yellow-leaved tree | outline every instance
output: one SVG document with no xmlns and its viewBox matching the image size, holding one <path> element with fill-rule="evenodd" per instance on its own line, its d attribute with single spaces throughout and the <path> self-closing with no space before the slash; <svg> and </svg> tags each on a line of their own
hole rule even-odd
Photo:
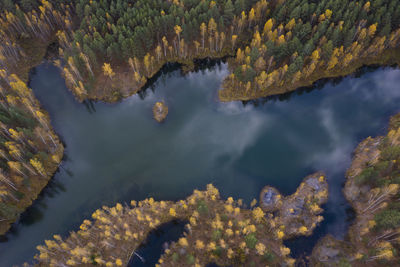
<svg viewBox="0 0 400 267">
<path fill-rule="evenodd" d="M 103 70 L 104 75 L 110 78 L 111 80 L 115 74 L 109 63 L 104 63 L 102 68 Z"/>
</svg>

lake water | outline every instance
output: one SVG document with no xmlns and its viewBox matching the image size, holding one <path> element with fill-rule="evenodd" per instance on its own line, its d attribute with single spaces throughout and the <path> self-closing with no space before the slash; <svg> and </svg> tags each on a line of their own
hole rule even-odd
<svg viewBox="0 0 400 267">
<path fill-rule="evenodd" d="M 44 63 L 32 72 L 30 85 L 43 106 L 49 113 L 55 129 L 66 145 L 65 158 L 59 171 L 41 196 L 0 243 L 0 266 L 9 266 L 30 260 L 36 252 L 35 247 L 54 234 L 67 235 L 69 230 L 76 230 L 83 219 L 89 218 L 92 212 L 103 205 L 116 205 L 114 203 L 147 198 L 176 200 L 187 197 L 195 188 L 204 189 L 209 182 L 218 187 L 223 197 L 243 198 L 247 203 L 257 196 L 264 185 L 276 186 L 284 194 L 292 194 L 306 175 L 318 170 L 326 172 L 330 187 L 329 201 L 325 206 L 324 221 L 307 244 L 293 247 L 297 254 L 309 251 L 317 238 L 329 232 L 341 239 L 347 229 L 348 206 L 341 192 L 345 172 L 350 164 L 352 152 L 358 143 L 366 137 L 384 133 L 389 117 L 400 110 L 400 70 L 391 68 L 380 69 L 355 77 L 346 78 L 335 85 L 331 82 L 323 85 L 321 90 L 293 94 L 280 100 L 244 104 L 240 102 L 220 103 L 217 99 L 217 91 L 223 78 L 227 73 L 227 66 L 223 64 L 210 69 L 182 76 L 179 71 L 162 74 L 151 87 L 139 95 L 135 95 L 115 104 L 94 103 L 85 105 L 77 102 L 66 88 L 57 68 Z M 152 119 L 152 105 L 162 99 L 169 107 L 169 113 L 165 123 L 159 124 Z"/>
</svg>

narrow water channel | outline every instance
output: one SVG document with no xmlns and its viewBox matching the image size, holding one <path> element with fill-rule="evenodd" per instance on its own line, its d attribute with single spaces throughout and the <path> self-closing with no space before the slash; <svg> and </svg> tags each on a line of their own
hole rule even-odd
<svg viewBox="0 0 400 267">
<path fill-rule="evenodd" d="M 217 90 L 227 71 L 225 64 L 210 69 L 182 76 L 178 70 L 160 76 L 153 86 L 140 95 L 135 95 L 117 104 L 95 103 L 91 105 L 78 104 L 67 90 L 58 70 L 51 65 L 43 64 L 32 73 L 30 85 L 43 106 L 49 113 L 56 132 L 60 135 L 66 146 L 64 162 L 48 188 L 0 243 L 0 266 L 11 266 L 31 259 L 35 252 L 35 246 L 56 234 L 67 235 L 68 231 L 76 229 L 82 220 L 89 217 L 94 210 L 104 205 L 150 197 L 173 200 L 184 198 L 196 188 L 204 189 L 207 183 L 212 183 L 218 187 L 223 197 L 242 198 L 248 202 L 257 197 L 264 184 L 275 186 L 284 194 L 293 193 L 303 178 L 314 171 L 321 170 L 327 173 L 330 186 L 329 202 L 325 206 L 325 220 L 307 246 L 312 247 L 318 237 L 329 233 L 342 238 L 347 226 L 347 204 L 341 192 L 345 172 L 350 163 L 352 152 L 357 144 L 366 137 L 384 133 L 389 117 L 400 110 L 400 70 L 391 68 L 381 69 L 366 73 L 359 78 L 353 77 L 346 78 L 336 84 L 327 83 L 319 90 L 314 90 L 279 100 L 244 104 L 240 102 L 224 103 L 217 102 Z M 169 107 L 168 119 L 161 125 L 152 120 L 152 104 L 162 99 Z M 300 254 L 306 250 L 297 244 L 296 253 Z"/>
<path fill-rule="evenodd" d="M 184 235 L 185 229 L 185 224 L 189 222 L 185 221 L 174 221 L 167 223 L 160 226 L 149 234 L 149 235 L 143 244 L 141 244 L 135 253 L 137 253 L 132 255 L 128 264 L 128 267 L 143 267 L 154 266 L 157 264 L 161 254 L 168 248 L 168 244 L 172 242 L 177 242 L 180 237 Z"/>
</svg>

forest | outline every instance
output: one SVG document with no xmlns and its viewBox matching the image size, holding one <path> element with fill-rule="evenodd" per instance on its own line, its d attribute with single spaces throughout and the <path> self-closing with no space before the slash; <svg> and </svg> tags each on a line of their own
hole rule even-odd
<svg viewBox="0 0 400 267">
<path fill-rule="evenodd" d="M 79 100 L 92 99 L 115 101 L 138 91 L 168 62 L 178 62 L 191 69 L 195 59 L 228 57 L 230 73 L 223 82 L 219 95 L 221 101 L 246 100 L 287 92 L 303 86 L 308 86 L 322 78 L 346 75 L 364 65 L 397 63 L 399 59 L 398 46 L 400 38 L 400 6 L 397 0 L 359 1 L 342 0 L 306 1 L 297 0 L 291 1 L 250 1 L 238 0 L 234 1 L 186 0 L 163 1 L 159 0 L 145 1 L 101 1 L 79 0 L 67 9 L 66 19 L 57 17 L 53 29 L 58 39 L 59 54 L 64 60 L 56 62 L 63 71 L 67 84 Z M 35 1 L 20 1 L 21 8 L 10 5 L 9 1 L 2 1 L 8 16 L 16 16 L 13 20 L 3 21 L 8 29 L 7 36 L 16 32 L 23 32 L 29 35 L 30 21 L 22 12 L 47 12 L 63 10 L 64 1 L 56 1 L 51 5 L 40 5 Z"/>
<path fill-rule="evenodd" d="M 30 41 L 34 38 L 37 43 L 45 43 L 50 37 L 61 14 L 53 10 L 49 2 L 44 1 L 42 6 L 38 6 L 41 11 L 37 12 L 34 8 L 33 1 L 21 1 L 21 5 L 29 13 L 24 13 L 18 6 L 12 5 L 7 1 L 2 1 L 0 6 L 6 10 L 0 15 L 0 35 L 2 42 L 0 48 L 0 124 L 1 129 L 0 142 L 0 190 L 1 194 L 0 201 L 0 234 L 5 233 L 25 209 L 31 205 L 56 171 L 63 156 L 63 146 L 57 135 L 53 132 L 48 115 L 40 106 L 40 104 L 27 84 L 27 80 L 29 69 L 42 60 L 40 56 L 45 50 L 41 52 Z M 19 23 L 22 18 L 31 23 L 28 25 L 23 25 Z M 35 57 L 36 52 L 39 56 Z"/>
<path fill-rule="evenodd" d="M 322 173 L 316 173 L 305 178 L 293 195 L 285 197 L 280 197 L 278 201 L 265 208 L 262 201 L 257 206 L 258 201 L 254 199 L 249 207 L 240 199 L 234 200 L 231 196 L 225 200 L 221 199 L 218 189 L 209 183 L 205 191 L 194 190 L 193 194 L 187 198 L 176 202 L 166 201 L 159 201 L 149 198 L 139 202 L 131 201 L 130 205 L 118 203 L 113 207 L 104 206 L 92 213 L 92 219 L 83 221 L 78 230 L 65 239 L 58 235 L 51 240 L 46 240 L 44 246 L 37 247 L 40 253 L 35 256 L 39 266 L 60 265 L 65 264 L 69 266 L 82 266 L 86 264 L 108 266 L 126 266 L 131 257 L 142 257 L 134 251 L 142 244 L 149 233 L 164 223 L 173 220 L 180 220 L 186 222 L 184 235 L 176 242 L 172 243 L 159 260 L 156 266 L 205 266 L 210 263 L 216 263 L 221 266 L 228 264 L 252 266 L 270 265 L 275 266 L 283 262 L 286 266 L 291 266 L 296 262 L 290 255 L 290 249 L 284 245 L 282 241 L 296 236 L 309 235 L 323 218 L 319 215 L 322 211 L 321 205 L 326 202 L 328 194 L 327 181 Z M 289 214 L 285 211 L 289 206 L 296 210 Z M 298 207 L 299 199 L 303 200 L 302 205 Z M 311 186 L 310 181 L 320 189 Z"/>
<path fill-rule="evenodd" d="M 246 1 L 242 0 L 230 1 L 191 1 L 78 1 L 76 5 L 76 14 L 80 22 L 75 30 L 58 32 L 61 48 L 60 53 L 67 63 L 63 68 L 67 82 L 79 99 L 94 98 L 118 99 L 140 89 L 166 62 L 179 62 L 190 67 L 194 58 L 219 58 L 229 55 L 236 55 L 229 62 L 230 75 L 225 79 L 220 92 L 220 99 L 224 101 L 235 100 L 245 100 L 285 92 L 307 85 L 321 78 L 348 74 L 364 64 L 395 64 L 399 57 L 397 48 L 400 37 L 400 6 L 398 1 L 317 1 Z M 335 68 L 340 61 L 340 68 Z"/>
<path fill-rule="evenodd" d="M 223 81 L 219 95 L 221 101 L 248 100 L 288 92 L 304 86 L 309 86 L 319 79 L 347 75 L 365 65 L 392 65 L 400 62 L 400 2 L 396 0 L 353 1 L 347 0 L 275 0 L 271 1 L 261 0 L 99 0 L 48 0 L 0 0 L 0 7 L 0 157 L 0 233 L 6 232 L 43 189 L 61 162 L 63 154 L 63 145 L 51 126 L 49 116 L 41 107 L 29 86 L 28 75 L 30 69 L 41 62 L 49 45 L 57 48 L 54 62 L 61 70 L 67 85 L 79 101 L 90 99 L 114 102 L 137 92 L 166 64 L 178 62 L 188 70 L 193 68 L 195 59 L 227 59 L 230 74 Z M 251 255 L 259 263 L 275 263 L 281 260 L 292 266 L 294 262 L 282 242 L 286 234 L 285 225 L 279 224 L 272 219 L 264 220 L 265 212 L 259 207 L 246 208 L 230 199 L 221 200 L 218 192 L 211 184 L 205 192 L 197 191 L 187 199 L 174 203 L 159 202 L 149 199 L 129 207 L 105 207 L 93 213 L 94 222 L 86 220 L 78 232 L 74 232 L 65 240 L 58 236 L 39 247 L 38 262 L 44 266 L 57 265 L 59 260 L 68 265 L 93 264 L 120 266 L 127 263 L 130 254 L 126 252 L 141 243 L 149 231 L 162 223 L 177 217 L 189 220 L 189 234 L 173 245 L 160 260 L 159 265 L 169 266 L 173 263 L 193 265 L 206 263 L 210 254 L 215 262 L 247 264 Z M 399 122 L 394 118 L 386 137 L 377 138 L 379 146 L 373 146 L 370 139 L 364 142 L 369 160 L 358 166 L 354 174 L 348 173 L 348 185 L 367 190 L 358 192 L 359 201 L 350 201 L 357 213 L 356 226 L 350 229 L 351 245 L 329 240 L 344 254 L 329 260 L 336 264 L 348 264 L 347 255 L 358 266 L 398 261 L 400 214 L 400 206 L 392 200 L 399 198 Z M 307 210 L 315 216 L 321 211 L 316 202 L 326 196 L 308 202 Z M 296 227 L 296 235 L 307 235 L 316 225 Z M 322 242 L 314 251 L 312 260 L 318 265 L 321 261 L 318 252 L 326 244 Z M 209 217 L 202 227 L 196 227 L 201 211 Z M 232 235 L 237 239 L 229 250 L 225 243 Z M 204 241 L 195 236 L 207 227 L 207 234 Z M 124 245 L 122 251 L 115 252 L 112 248 L 121 241 Z M 221 243 L 215 242 L 220 236 L 228 237 Z M 376 152 L 380 157 L 374 161 L 371 152 Z M 233 217 L 241 214 L 243 220 L 235 221 Z M 101 251 L 93 252 L 97 244 L 101 244 Z M 183 249 L 187 252 L 182 258 L 178 252 Z M 77 245 L 84 240 L 83 248 Z"/>
<path fill-rule="evenodd" d="M 102 1 L 98 2 L 79 1 L 76 6 L 76 13 L 82 23 L 72 33 L 64 32 L 58 32 L 61 48 L 60 52 L 67 63 L 63 68 L 67 82 L 79 99 L 103 97 L 114 99 L 118 99 L 138 90 L 167 62 L 179 62 L 186 65 L 193 65 L 193 58 L 218 58 L 234 53 L 236 47 L 249 40 L 250 35 L 246 33 L 264 18 L 263 13 L 267 12 L 268 5 L 266 1 L 220 1 L 146 1 Z M 246 16 L 253 5 L 251 22 L 247 23 Z"/>
<path fill-rule="evenodd" d="M 398 262 L 398 252 L 400 248 L 400 207 L 398 202 L 400 193 L 400 180 L 398 176 L 400 165 L 400 113 L 391 118 L 386 136 L 370 137 L 361 142 L 355 150 L 353 161 L 347 172 L 347 178 L 344 190 L 345 197 L 351 204 L 355 211 L 356 217 L 349 229 L 346 240 L 337 240 L 330 236 L 323 237 L 314 249 L 311 262 L 313 266 L 323 266 L 322 262 L 332 264 L 351 264 L 355 266 L 378 266 Z M 330 257 L 322 251 L 328 247 L 332 249 L 337 249 L 338 253 Z M 346 260 L 342 259 L 344 255 Z"/>
<path fill-rule="evenodd" d="M 235 59 L 230 62 L 231 75 L 224 82 L 220 97 L 227 100 L 234 99 L 250 99 L 261 96 L 285 92 L 304 86 L 309 86 L 316 80 L 337 75 L 341 76 L 352 72 L 364 64 L 393 64 L 398 62 L 398 48 L 400 36 L 400 6 L 398 1 L 342 1 L 335 1 L 290 1 L 276 7 L 271 14 L 270 19 L 263 25 L 256 29 L 249 46 L 238 48 Z"/>
</svg>

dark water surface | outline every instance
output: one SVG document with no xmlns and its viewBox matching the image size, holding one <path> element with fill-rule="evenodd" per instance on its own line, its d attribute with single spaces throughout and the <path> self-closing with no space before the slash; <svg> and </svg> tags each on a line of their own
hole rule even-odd
<svg viewBox="0 0 400 267">
<path fill-rule="evenodd" d="M 140 96 L 136 95 L 116 104 L 95 103 L 91 105 L 78 104 L 67 89 L 56 67 L 44 64 L 38 67 L 31 77 L 31 86 L 45 109 L 49 112 L 55 129 L 66 144 L 65 159 L 60 170 L 35 205 L 27 211 L 19 222 L 0 244 L 0 266 L 11 266 L 31 259 L 35 252 L 35 247 L 54 234 L 66 235 L 68 231 L 77 229 L 82 220 L 89 217 L 94 210 L 104 205 L 111 205 L 133 199 L 139 200 L 149 197 L 174 200 L 186 197 L 196 188 L 203 189 L 207 183 L 213 183 L 219 188 L 223 197 L 231 196 L 249 201 L 257 197 L 264 184 L 275 186 L 284 194 L 293 193 L 303 178 L 312 172 L 321 170 L 327 173 L 330 187 L 329 201 L 326 205 L 325 220 L 308 243 L 290 246 L 298 254 L 308 251 L 318 237 L 330 233 L 340 238 L 346 231 L 347 205 L 341 192 L 345 171 L 349 166 L 352 152 L 357 144 L 366 137 L 384 133 L 389 117 L 400 110 L 400 70 L 389 68 L 367 73 L 358 78 L 346 78 L 336 85 L 329 83 L 321 89 L 299 95 L 295 94 L 283 101 L 269 101 L 264 104 L 218 103 L 217 92 L 222 79 L 227 73 L 226 64 L 213 69 L 182 76 L 179 71 L 162 75 L 153 86 Z M 169 114 L 164 124 L 158 124 L 152 118 L 152 106 L 158 100 L 164 100 L 169 107 Z"/>
<path fill-rule="evenodd" d="M 150 233 L 148 237 L 142 245 L 135 251 L 138 255 L 132 255 L 128 264 L 129 267 L 155 266 L 158 262 L 159 257 L 165 250 L 167 248 L 166 245 L 172 242 L 177 242 L 180 236 L 182 236 L 185 231 L 185 225 L 189 222 L 181 221 L 173 221 L 168 223 L 161 225 L 155 230 Z"/>
</svg>

